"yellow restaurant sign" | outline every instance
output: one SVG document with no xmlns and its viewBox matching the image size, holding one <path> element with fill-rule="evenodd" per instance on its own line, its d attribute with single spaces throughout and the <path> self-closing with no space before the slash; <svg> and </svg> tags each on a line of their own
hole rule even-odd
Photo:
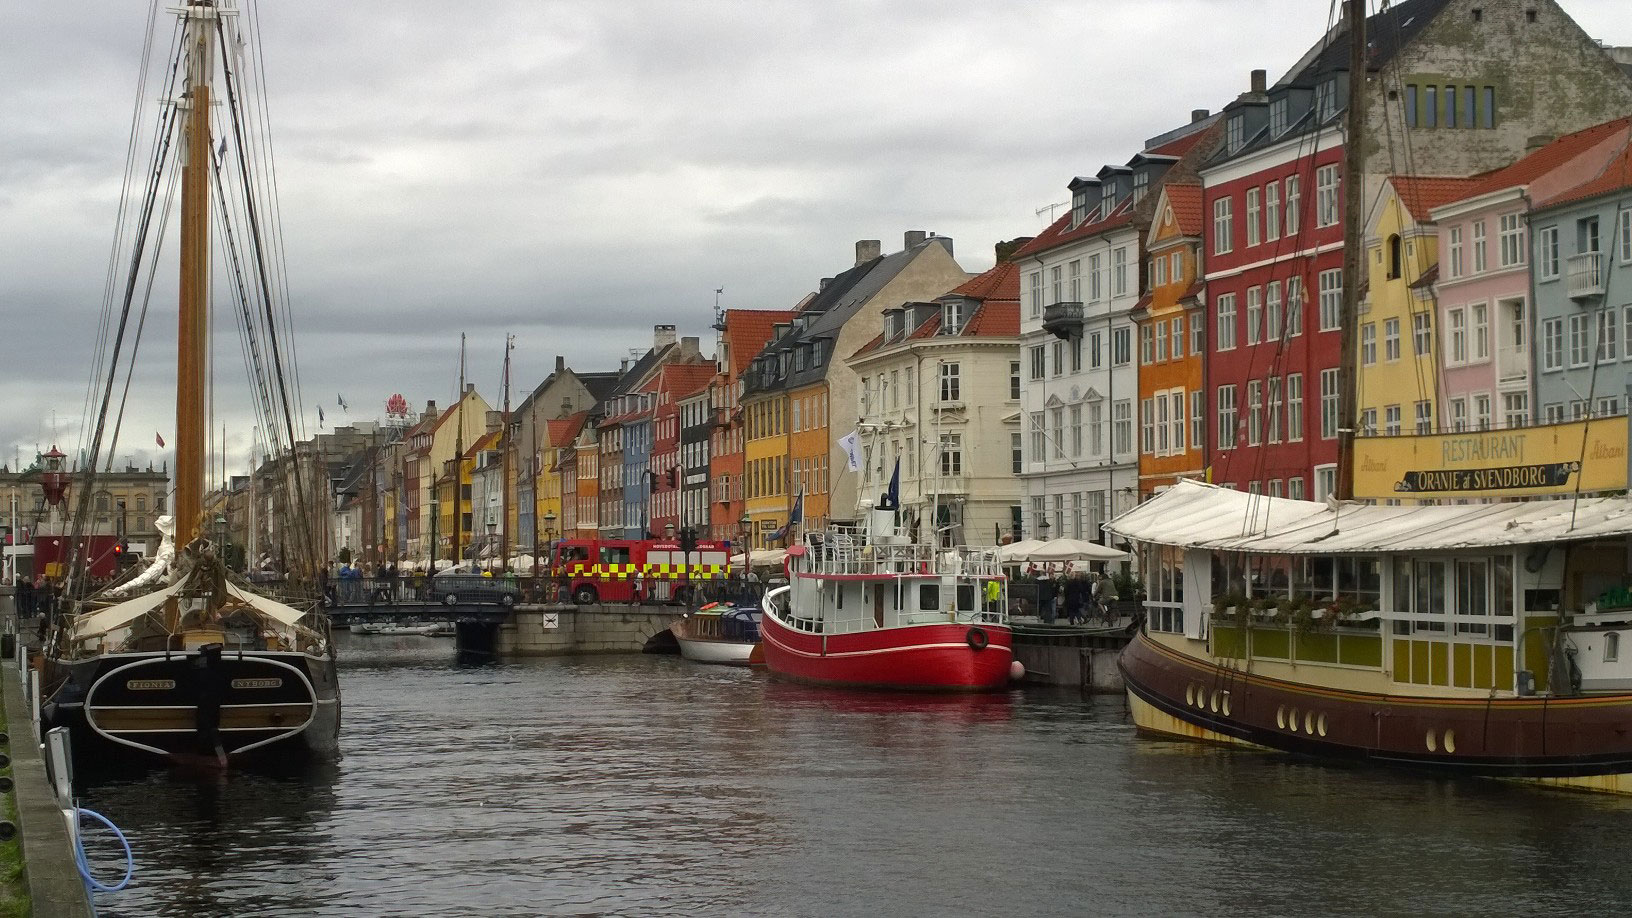
<svg viewBox="0 0 1632 918">
<path fill-rule="evenodd" d="M 1628 485 L 1628 419 L 1622 416 L 1532 427 L 1447 434 L 1355 438 L 1354 495 L 1361 499 L 1415 498 L 1524 497 L 1627 489 Z"/>
</svg>

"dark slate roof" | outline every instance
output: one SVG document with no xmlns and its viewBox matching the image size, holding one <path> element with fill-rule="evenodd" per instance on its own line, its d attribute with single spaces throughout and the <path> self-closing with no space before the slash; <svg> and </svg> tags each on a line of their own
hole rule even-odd
<svg viewBox="0 0 1632 918">
<path fill-rule="evenodd" d="M 1266 121 L 1233 152 L 1222 144 L 1205 165 L 1217 165 L 1289 139 L 1296 138 L 1340 122 L 1347 107 L 1346 95 L 1340 91 L 1332 113 L 1320 120 L 1312 91 L 1332 76 L 1349 71 L 1348 27 L 1340 27 L 1325 34 L 1295 66 L 1262 96 L 1244 95 L 1224 108 L 1226 119 L 1233 110 L 1247 103 L 1265 104 L 1297 90 L 1302 90 L 1292 100 L 1286 130 L 1272 138 Z M 1379 71 L 1417 36 L 1448 4 L 1451 0 L 1404 0 L 1366 18 L 1366 30 L 1368 54 L 1367 72 Z"/>
</svg>

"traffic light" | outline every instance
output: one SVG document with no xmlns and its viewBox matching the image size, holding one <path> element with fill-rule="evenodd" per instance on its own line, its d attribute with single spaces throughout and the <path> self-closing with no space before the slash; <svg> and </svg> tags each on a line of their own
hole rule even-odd
<svg viewBox="0 0 1632 918">
<path fill-rule="evenodd" d="M 679 535 L 679 544 L 683 552 L 687 556 L 689 564 L 689 554 L 696 549 L 698 540 L 696 530 L 690 527 L 682 529 Z"/>
</svg>

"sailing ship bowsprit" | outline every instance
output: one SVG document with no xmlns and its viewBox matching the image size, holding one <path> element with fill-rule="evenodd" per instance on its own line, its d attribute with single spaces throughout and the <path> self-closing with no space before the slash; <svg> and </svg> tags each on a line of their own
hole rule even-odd
<svg viewBox="0 0 1632 918">
<path fill-rule="evenodd" d="M 226 0 L 194 0 L 180 8 L 172 53 L 167 60 L 148 159 L 130 159 L 114 264 L 128 264 L 128 274 L 110 280 L 101 353 L 109 356 L 91 378 L 93 407 L 73 521 L 75 532 L 86 530 L 99 459 L 115 452 L 124 403 L 115 383 L 134 359 L 170 208 L 169 197 L 180 186 L 179 307 L 173 516 L 161 525 L 166 541 L 151 565 L 121 582 L 92 584 L 83 552 L 69 561 L 65 587 L 75 606 L 51 625 L 42 654 L 44 723 L 73 729 L 77 748 L 110 748 L 129 757 L 194 758 L 217 762 L 335 748 L 341 707 L 328 623 L 315 603 L 279 601 L 259 594 L 229 569 L 220 545 L 206 537 L 204 498 L 211 410 L 210 338 L 212 235 L 219 240 L 215 262 L 223 266 L 217 284 L 232 303 L 241 336 L 256 419 L 283 467 L 293 538 L 305 540 L 305 557 L 282 558 L 285 568 L 315 577 L 320 559 L 311 552 L 309 502 L 317 496 L 297 469 L 298 402 L 284 381 L 293 374 L 289 307 L 283 291 L 273 183 L 258 174 L 272 165 L 263 107 L 249 100 L 257 81 L 254 10 Z"/>
</svg>

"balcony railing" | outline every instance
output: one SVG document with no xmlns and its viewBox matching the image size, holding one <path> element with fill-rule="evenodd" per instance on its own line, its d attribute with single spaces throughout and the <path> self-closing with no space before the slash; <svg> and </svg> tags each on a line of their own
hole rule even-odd
<svg viewBox="0 0 1632 918">
<path fill-rule="evenodd" d="M 1527 348 L 1520 346 L 1504 346 L 1498 348 L 1497 357 L 1498 374 L 1500 381 L 1509 382 L 1522 380 L 1527 378 L 1529 374 L 1529 356 Z"/>
<path fill-rule="evenodd" d="M 1602 254 L 1597 252 L 1586 252 L 1570 256 L 1567 260 L 1566 267 L 1568 297 L 1578 300 L 1601 296 L 1605 293 L 1604 274 L 1602 268 Z"/>
<path fill-rule="evenodd" d="M 1061 339 L 1068 339 L 1081 334 L 1084 318 L 1084 308 L 1082 302 L 1059 302 L 1045 306 L 1043 316 L 1043 329 Z"/>
</svg>

